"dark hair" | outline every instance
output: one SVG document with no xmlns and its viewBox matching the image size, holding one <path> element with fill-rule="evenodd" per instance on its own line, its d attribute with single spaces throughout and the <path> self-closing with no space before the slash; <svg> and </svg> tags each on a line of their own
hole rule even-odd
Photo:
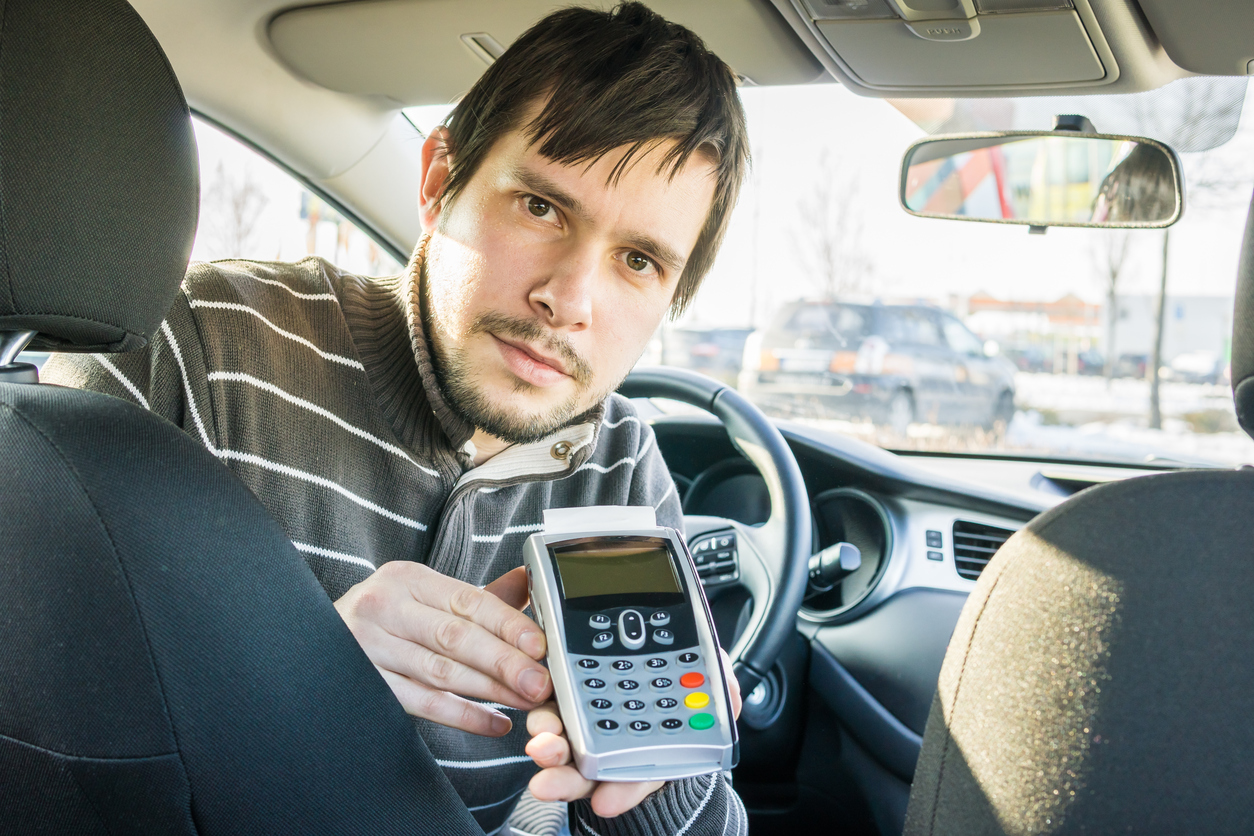
<svg viewBox="0 0 1254 836">
<path fill-rule="evenodd" d="M 466 186 L 495 142 L 516 127 L 533 102 L 546 98 L 542 112 L 525 128 L 543 156 L 564 165 L 593 162 L 614 148 L 629 147 L 609 177 L 614 182 L 634 160 L 661 139 L 675 142 L 658 167 L 673 177 L 694 153 L 708 156 L 716 165 L 717 181 L 711 209 L 677 286 L 670 310 L 674 317 L 683 312 L 710 269 L 725 232 L 748 162 L 747 130 L 733 72 L 690 30 L 669 22 L 640 3 L 625 1 L 609 12 L 580 8 L 563 9 L 544 18 L 515 41 L 459 102 L 446 121 L 452 164 L 443 197 L 453 199 Z"/>
</svg>

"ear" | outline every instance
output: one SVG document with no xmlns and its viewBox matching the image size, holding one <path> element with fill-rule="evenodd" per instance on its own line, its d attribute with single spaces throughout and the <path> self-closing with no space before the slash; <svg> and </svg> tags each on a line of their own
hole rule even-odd
<svg viewBox="0 0 1254 836">
<path fill-rule="evenodd" d="M 432 130 L 423 144 L 419 204 L 421 224 L 425 233 L 430 233 L 435 230 L 443 207 L 442 199 L 449 172 L 448 130 L 441 126 Z"/>
</svg>

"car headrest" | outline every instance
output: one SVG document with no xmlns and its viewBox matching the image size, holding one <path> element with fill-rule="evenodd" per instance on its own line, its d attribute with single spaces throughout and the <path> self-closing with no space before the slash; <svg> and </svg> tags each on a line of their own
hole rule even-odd
<svg viewBox="0 0 1254 836">
<path fill-rule="evenodd" d="M 1231 375 L 1236 413 L 1240 425 L 1249 435 L 1254 436 L 1254 200 L 1246 224 L 1238 270 L 1231 350 Z"/>
<path fill-rule="evenodd" d="M 29 347 L 60 351 L 130 351 L 144 346 L 174 300 L 190 254 L 198 213 L 198 160 L 188 108 L 170 64 L 141 17 L 124 0 L 7 0 L 0 5 L 0 331 L 37 331 Z"/>
</svg>

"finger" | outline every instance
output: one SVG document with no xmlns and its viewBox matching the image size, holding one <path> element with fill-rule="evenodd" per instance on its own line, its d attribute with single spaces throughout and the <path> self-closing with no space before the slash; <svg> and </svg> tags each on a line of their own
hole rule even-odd
<svg viewBox="0 0 1254 836">
<path fill-rule="evenodd" d="M 540 801 L 571 801 L 589 796 L 596 787 L 595 783 L 586 779 L 571 764 L 554 768 L 543 769 L 531 778 L 528 786 L 534 796 Z"/>
<path fill-rule="evenodd" d="M 381 674 L 407 713 L 447 726 L 475 734 L 491 737 L 499 737 L 508 733 L 512 727 L 512 721 L 502 713 L 452 694 L 427 687 L 391 671 L 380 669 Z"/>
<path fill-rule="evenodd" d="M 564 736 L 545 732 L 534 737 L 526 743 L 525 752 L 539 766 L 543 769 L 564 766 L 570 763 L 571 758 L 569 743 Z"/>
<path fill-rule="evenodd" d="M 524 609 L 528 602 L 528 587 L 525 567 L 520 566 L 504 574 L 484 587 L 484 590 L 496 596 L 509 606 L 520 611 Z"/>
<path fill-rule="evenodd" d="M 404 579 L 413 599 L 430 607 L 437 608 L 474 623 L 536 660 L 543 658 L 546 649 L 543 633 L 536 623 L 492 593 L 444 575 L 421 564 L 410 564 L 416 569 L 404 572 Z"/>
<path fill-rule="evenodd" d="M 498 703 L 525 710 L 533 708 L 538 700 L 530 695 L 519 694 L 518 690 L 501 682 L 495 677 L 453 658 L 431 650 L 420 643 L 388 634 L 372 641 L 369 656 L 377 666 L 431 688 Z M 528 658 L 509 648 L 509 652 L 532 665 Z M 498 642 L 503 649 L 509 646 Z"/>
<path fill-rule="evenodd" d="M 527 715 L 526 726 L 528 733 L 533 736 L 545 733 L 560 735 L 564 732 L 564 727 L 555 702 L 550 701 L 531 710 Z"/>
<path fill-rule="evenodd" d="M 652 782 L 620 783 L 603 782 L 597 785 L 591 797 L 591 806 L 596 815 L 603 818 L 612 818 L 620 815 L 637 806 L 648 796 L 662 787 L 665 782 L 656 781 Z"/>
<path fill-rule="evenodd" d="M 415 650 L 415 661 L 446 668 L 444 677 L 439 676 L 439 671 L 431 672 L 435 679 L 419 677 L 429 682 L 450 681 L 460 670 L 453 662 L 482 673 L 511 689 L 527 703 L 518 707 L 530 708 L 551 694 L 551 684 L 548 672 L 531 657 L 474 622 L 434 607 L 424 606 L 413 601 L 383 614 L 383 626 L 395 636 L 425 648 L 438 658 L 446 658 L 450 663 L 433 662 Z M 485 694 L 486 699 L 497 699 Z"/>
<path fill-rule="evenodd" d="M 733 718 L 738 720 L 742 707 L 742 699 L 740 685 L 734 674 L 732 663 L 729 656 L 725 650 L 720 647 L 720 655 L 723 667 L 723 676 L 728 685 L 729 694 L 732 705 Z"/>
</svg>

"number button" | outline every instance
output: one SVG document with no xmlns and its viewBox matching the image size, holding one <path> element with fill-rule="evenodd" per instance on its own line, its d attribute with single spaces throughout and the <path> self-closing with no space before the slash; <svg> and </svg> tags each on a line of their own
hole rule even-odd
<svg viewBox="0 0 1254 836">
<path fill-rule="evenodd" d="M 677 661 L 682 665 L 689 666 L 695 665 L 699 661 L 700 657 L 699 654 L 691 652 L 685 652 L 687 653 L 680 654 Z"/>
<path fill-rule="evenodd" d="M 652 670 L 659 670 L 665 668 L 668 664 L 666 659 L 658 657 L 651 658 L 646 661 L 646 667 Z"/>
<path fill-rule="evenodd" d="M 599 663 L 596 659 L 584 658 L 578 661 L 578 666 L 585 670 L 594 670 L 599 667 Z"/>
<path fill-rule="evenodd" d="M 629 723 L 628 727 L 633 733 L 642 735 L 650 732 L 652 728 L 651 723 L 641 720 L 636 720 Z"/>
<path fill-rule="evenodd" d="M 584 688 L 589 691 L 598 692 L 603 690 L 607 687 L 605 681 L 598 678 L 591 678 L 585 680 L 583 683 Z"/>
<path fill-rule="evenodd" d="M 589 624 L 593 629 L 600 630 L 607 630 L 611 625 L 611 620 L 608 615 L 600 614 L 595 614 L 589 620 Z"/>
<path fill-rule="evenodd" d="M 640 686 L 639 682 L 628 679 L 626 680 L 622 680 L 617 683 L 618 690 L 625 692 L 633 692 L 638 690 Z"/>
<path fill-rule="evenodd" d="M 666 697 L 660 699 L 655 702 L 655 707 L 660 711 L 671 711 L 678 707 L 678 701 L 673 698 Z"/>
<path fill-rule="evenodd" d="M 673 686 L 673 682 L 671 679 L 663 677 L 659 677 L 654 679 L 650 682 L 651 688 L 657 691 L 663 691 L 668 690 Z"/>
<path fill-rule="evenodd" d="M 601 712 L 605 712 L 611 710 L 614 704 L 609 700 L 602 698 L 598 698 L 590 701 L 589 705 L 594 711 Z"/>
<path fill-rule="evenodd" d="M 684 725 L 682 721 L 676 718 L 669 718 L 661 721 L 660 726 L 665 732 L 674 733 L 682 730 Z"/>
<path fill-rule="evenodd" d="M 646 705 L 643 701 L 634 699 L 624 702 L 623 707 L 624 711 L 635 712 L 643 711 L 646 707 Z"/>
<path fill-rule="evenodd" d="M 623 672 L 630 671 L 634 666 L 632 662 L 627 660 L 616 660 L 611 665 L 612 669 L 618 672 Z"/>
<path fill-rule="evenodd" d="M 606 734 L 614 734 L 618 732 L 620 728 L 619 723 L 614 720 L 606 718 L 605 719 L 598 720 L 595 725 L 599 732 Z"/>
<path fill-rule="evenodd" d="M 613 634 L 607 631 L 596 634 L 593 638 L 592 642 L 593 648 L 598 650 L 606 648 L 613 644 Z"/>
</svg>

